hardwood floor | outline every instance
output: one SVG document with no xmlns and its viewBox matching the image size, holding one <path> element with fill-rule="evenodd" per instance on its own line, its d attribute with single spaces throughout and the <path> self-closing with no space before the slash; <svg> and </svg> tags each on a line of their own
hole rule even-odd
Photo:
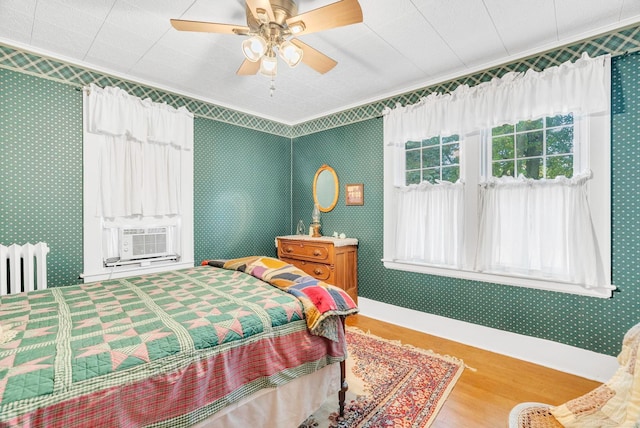
<svg viewBox="0 0 640 428">
<path fill-rule="evenodd" d="M 442 354 L 454 356 L 463 360 L 466 365 L 477 370 L 465 369 L 432 426 L 434 428 L 494 428 L 507 427 L 509 411 L 517 404 L 523 402 L 541 402 L 557 405 L 579 396 L 597 387 L 601 383 L 523 361 L 383 322 L 360 315 L 347 317 L 347 324 L 381 337 L 396 340 Z"/>
</svg>

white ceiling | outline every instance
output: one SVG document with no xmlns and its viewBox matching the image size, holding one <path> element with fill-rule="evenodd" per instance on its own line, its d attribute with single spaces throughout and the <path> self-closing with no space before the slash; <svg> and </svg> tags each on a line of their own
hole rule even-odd
<svg viewBox="0 0 640 428">
<path fill-rule="evenodd" d="M 269 80 L 262 76 L 237 76 L 236 71 L 244 59 L 241 49 L 242 36 L 180 32 L 171 27 L 169 19 L 174 18 L 246 25 L 244 0 L 0 0 L 0 41 L 136 81 L 291 125 L 446 80 L 619 27 L 640 22 L 640 0 L 360 0 L 365 22 L 299 37 L 306 43 L 339 62 L 334 69 L 322 76 L 303 64 L 291 70 L 280 61 L 274 96 L 269 97 Z M 335 0 L 298 0 L 299 14 L 329 4 Z"/>
</svg>

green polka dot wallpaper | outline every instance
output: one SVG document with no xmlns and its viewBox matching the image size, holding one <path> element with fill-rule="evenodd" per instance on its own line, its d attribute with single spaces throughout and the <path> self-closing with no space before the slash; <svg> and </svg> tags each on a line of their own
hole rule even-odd
<svg viewBox="0 0 640 428">
<path fill-rule="evenodd" d="M 274 237 L 288 233 L 290 228 L 290 156 L 291 146 L 290 139 L 197 117 L 194 123 L 194 244 L 196 262 L 210 258 L 230 258 L 254 255 L 276 256 Z"/>
<path fill-rule="evenodd" d="M 0 243 L 4 245 L 44 242 L 48 244 L 50 251 L 47 257 L 48 284 L 52 286 L 79 283 L 78 278 L 83 269 L 82 248 L 82 94 L 70 86 L 27 75 L 0 69 Z"/>
<path fill-rule="evenodd" d="M 613 280 L 620 290 L 609 300 L 390 270 L 382 267 L 383 233 L 383 174 L 382 120 L 373 118 L 380 113 L 370 105 L 362 117 L 351 110 L 293 128 L 280 124 L 264 123 L 240 114 L 197 116 L 194 123 L 194 231 L 195 259 L 224 258 L 256 254 L 275 255 L 274 236 L 291 233 L 299 218 L 308 226 L 313 205 L 311 185 L 316 169 L 325 163 L 335 168 L 341 184 L 338 204 L 332 212 L 322 214 L 323 234 L 342 233 L 359 240 L 359 294 L 367 298 L 412 309 L 567 344 L 610 355 L 618 354 L 623 334 L 640 320 L 640 256 L 638 196 L 640 192 L 640 71 L 640 54 L 628 54 L 612 59 L 612 200 Z M 51 287 L 77 283 L 82 267 L 82 95 L 76 88 L 87 82 L 61 76 L 56 78 L 25 63 L 26 59 L 41 62 L 37 57 L 11 49 L 6 55 L 14 62 L 0 62 L 0 244 L 46 241 L 51 249 L 48 258 L 48 279 Z M 364 206 L 345 206 L 344 184 L 364 183 Z M 83 76 L 101 77 L 96 73 L 77 70 Z M 305 130 L 314 128 L 307 135 L 288 138 Z M 204 102 L 191 103 L 202 110 Z M 164 95 L 158 90 L 152 90 L 159 98 Z M 419 92 L 406 95 L 412 100 Z"/>
<path fill-rule="evenodd" d="M 383 254 L 383 150 L 382 119 L 373 119 L 293 139 L 293 219 L 302 218 L 308 225 L 313 204 L 311 186 L 316 169 L 325 163 L 335 168 L 341 184 L 340 200 L 335 210 L 322 214 L 322 227 L 325 234 L 331 234 L 334 230 L 359 239 L 359 295 L 377 301 L 499 329 L 551 340 L 610 355 L 618 355 L 624 333 L 640 320 L 640 239 L 640 210 L 638 206 L 640 185 L 640 55 L 633 54 L 612 59 L 612 163 L 613 281 L 620 289 L 612 299 L 603 299 L 384 269 L 381 261 Z M 344 187 L 345 183 L 364 183 L 364 206 L 345 206 Z"/>
<path fill-rule="evenodd" d="M 384 287 L 375 287 L 386 272 L 382 264 L 383 208 L 383 170 L 382 119 L 372 119 L 294 139 L 293 148 L 293 219 L 295 225 L 301 218 L 308 228 L 311 221 L 312 210 L 314 205 L 312 189 L 312 185 L 315 173 L 320 166 L 327 164 L 335 170 L 338 177 L 340 191 L 337 206 L 330 212 L 321 214 L 322 234 L 331 235 L 336 232 L 358 239 L 358 269 L 359 295 L 377 300 L 384 301 L 377 291 L 373 294 L 365 293 L 369 288 L 369 284 L 374 285 L 375 290 L 384 290 Z M 345 206 L 345 184 L 364 183 L 364 205 Z"/>
</svg>

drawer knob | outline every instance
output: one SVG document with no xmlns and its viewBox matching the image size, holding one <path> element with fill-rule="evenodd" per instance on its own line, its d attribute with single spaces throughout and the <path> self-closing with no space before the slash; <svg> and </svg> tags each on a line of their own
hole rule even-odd
<svg viewBox="0 0 640 428">
<path fill-rule="evenodd" d="M 314 268 L 314 273 L 315 275 L 319 275 L 322 274 L 322 270 L 318 268 L 316 268 L 315 270 Z"/>
<path fill-rule="evenodd" d="M 291 247 L 289 246 L 285 248 L 285 252 L 290 253 L 291 253 L 295 250 Z"/>
<path fill-rule="evenodd" d="M 314 256 L 320 256 L 321 254 L 321 252 L 317 249 L 315 249 L 313 253 Z"/>
</svg>

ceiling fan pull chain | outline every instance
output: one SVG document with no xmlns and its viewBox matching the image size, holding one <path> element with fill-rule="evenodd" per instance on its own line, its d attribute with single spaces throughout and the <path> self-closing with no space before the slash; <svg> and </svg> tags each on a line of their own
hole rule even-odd
<svg viewBox="0 0 640 428">
<path fill-rule="evenodd" d="M 273 76 L 272 77 L 270 83 L 270 97 L 273 97 L 274 92 L 276 88 L 275 85 L 275 80 Z"/>
</svg>

